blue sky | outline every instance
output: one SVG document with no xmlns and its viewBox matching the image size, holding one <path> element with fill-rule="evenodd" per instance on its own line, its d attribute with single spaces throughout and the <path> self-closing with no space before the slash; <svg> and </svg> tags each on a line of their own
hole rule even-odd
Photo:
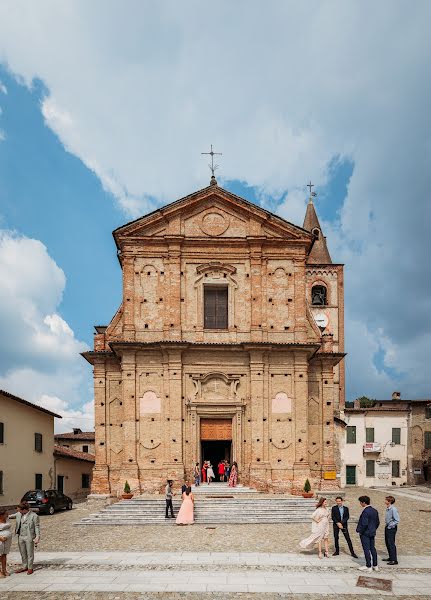
<svg viewBox="0 0 431 600">
<path fill-rule="evenodd" d="M 409 7 L 403 2 L 383 2 L 373 8 L 374 20 L 370 23 L 366 3 L 353 12 L 336 0 L 316 9 L 315 3 L 269 3 L 265 10 L 257 3 L 248 3 L 249 11 L 222 1 L 209 20 L 192 0 L 182 10 L 127 0 L 128 11 L 112 3 L 76 1 L 69 10 L 45 0 L 35 10 L 19 0 L 0 16 L 0 240 L 0 290 L 6 299 L 0 310 L 0 322 L 10 343 L 1 345 L 0 386 L 67 414 L 64 427 L 91 421 L 91 372 L 78 353 L 92 344 L 93 324 L 107 324 L 121 301 L 121 275 L 111 231 L 123 223 L 208 184 L 207 158 L 200 155 L 211 143 L 223 154 L 217 176 L 223 186 L 301 226 L 307 199 L 306 183 L 312 178 L 318 193 L 316 204 L 334 261 L 346 263 L 346 330 L 348 399 L 362 394 L 387 398 L 396 387 L 406 397 L 430 397 L 426 358 L 431 342 L 429 323 L 431 288 L 427 272 L 430 244 L 428 240 L 431 130 L 428 102 L 431 84 L 425 76 L 431 48 L 424 28 L 431 11 L 426 1 Z M 217 40 L 217 60 L 210 69 L 203 50 Z M 299 25 L 306 20 L 312 33 L 304 38 Z M 22 276 L 31 270 L 33 277 L 24 285 Z M 249 37 L 259 27 L 259 37 Z"/>
</svg>

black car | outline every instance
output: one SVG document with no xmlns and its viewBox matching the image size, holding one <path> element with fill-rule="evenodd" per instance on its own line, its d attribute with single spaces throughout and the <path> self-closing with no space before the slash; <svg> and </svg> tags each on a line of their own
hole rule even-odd
<svg viewBox="0 0 431 600">
<path fill-rule="evenodd" d="M 26 492 L 21 501 L 22 502 L 27 502 L 31 508 L 40 513 L 44 513 L 52 515 L 57 510 L 62 509 L 71 510 L 73 506 L 73 502 L 71 498 L 56 490 L 33 490 Z"/>
</svg>

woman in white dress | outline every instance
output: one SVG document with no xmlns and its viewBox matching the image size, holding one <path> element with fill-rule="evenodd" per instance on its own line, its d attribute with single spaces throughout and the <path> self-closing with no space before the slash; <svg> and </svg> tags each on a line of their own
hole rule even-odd
<svg viewBox="0 0 431 600">
<path fill-rule="evenodd" d="M 212 465 L 209 461 L 207 468 L 207 476 L 208 486 L 210 483 L 215 477 Z"/>
<path fill-rule="evenodd" d="M 329 511 L 327 507 L 327 499 L 322 497 L 317 504 L 316 509 L 312 515 L 312 531 L 311 535 L 299 543 L 300 547 L 304 549 L 312 549 L 316 543 L 318 544 L 319 558 L 322 558 L 322 540 L 325 547 L 324 556 L 329 558 Z"/>
</svg>

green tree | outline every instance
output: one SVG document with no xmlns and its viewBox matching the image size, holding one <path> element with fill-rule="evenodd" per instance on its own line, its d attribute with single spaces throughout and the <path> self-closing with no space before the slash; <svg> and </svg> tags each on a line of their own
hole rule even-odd
<svg viewBox="0 0 431 600">
<path fill-rule="evenodd" d="M 360 408 L 369 408 L 374 406 L 376 402 L 376 400 L 375 399 L 371 399 L 365 396 L 363 396 L 356 399 L 357 401 L 358 399 Z"/>
</svg>

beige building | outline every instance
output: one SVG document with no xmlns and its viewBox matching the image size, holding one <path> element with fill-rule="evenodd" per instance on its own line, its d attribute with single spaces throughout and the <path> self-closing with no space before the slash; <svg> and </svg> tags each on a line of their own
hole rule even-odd
<svg viewBox="0 0 431 600">
<path fill-rule="evenodd" d="M 61 433 L 54 436 L 56 445 L 62 446 L 80 452 L 94 455 L 95 451 L 95 432 L 84 432 L 79 428 L 74 428 L 72 432 Z"/>
<path fill-rule="evenodd" d="M 54 448 L 54 418 L 61 418 L 61 416 L 4 391 L 0 390 L 0 506 L 6 506 L 17 505 L 26 491 L 33 489 L 48 489 L 55 487 L 55 478 L 53 454 Z"/>
<path fill-rule="evenodd" d="M 399 392 L 393 392 L 391 400 L 374 400 L 371 406 L 361 407 L 358 400 L 351 406 L 345 408 L 344 415 L 345 430 L 340 434 L 340 449 L 342 457 L 342 466 L 341 479 L 342 485 L 358 485 L 368 487 L 374 486 L 423 484 L 431 481 L 431 399 L 403 400 Z"/>
<path fill-rule="evenodd" d="M 342 453 L 343 461 L 341 476 L 342 487 L 352 485 L 366 487 L 399 485 L 406 485 L 408 481 L 408 454 L 410 411 L 409 402 L 396 399 L 387 401 L 376 401 L 373 406 L 361 408 L 357 400 L 353 408 L 346 408 L 344 412 L 345 428 Z"/>
<path fill-rule="evenodd" d="M 54 448 L 54 466 L 56 477 L 56 489 L 57 489 L 73 499 L 78 499 L 86 497 L 90 492 L 93 470 L 95 459 L 94 455 L 89 453 L 83 452 L 62 446 L 56 445 Z"/>
<path fill-rule="evenodd" d="M 178 480 L 191 473 L 194 463 L 209 458 L 215 465 L 222 457 L 238 463 L 241 482 L 260 488 L 278 491 L 301 490 L 307 477 L 315 488 L 337 486 L 334 420 L 344 403 L 344 334 L 343 265 L 332 263 L 311 197 L 303 227 L 297 226 L 219 187 L 214 177 L 209 186 L 115 230 L 114 237 L 123 274 L 123 300 L 109 326 L 96 326 L 94 350 L 83 355 L 94 366 L 96 461 L 92 493 L 120 493 L 127 478 L 133 490 L 159 491 L 167 477 Z"/>
</svg>

